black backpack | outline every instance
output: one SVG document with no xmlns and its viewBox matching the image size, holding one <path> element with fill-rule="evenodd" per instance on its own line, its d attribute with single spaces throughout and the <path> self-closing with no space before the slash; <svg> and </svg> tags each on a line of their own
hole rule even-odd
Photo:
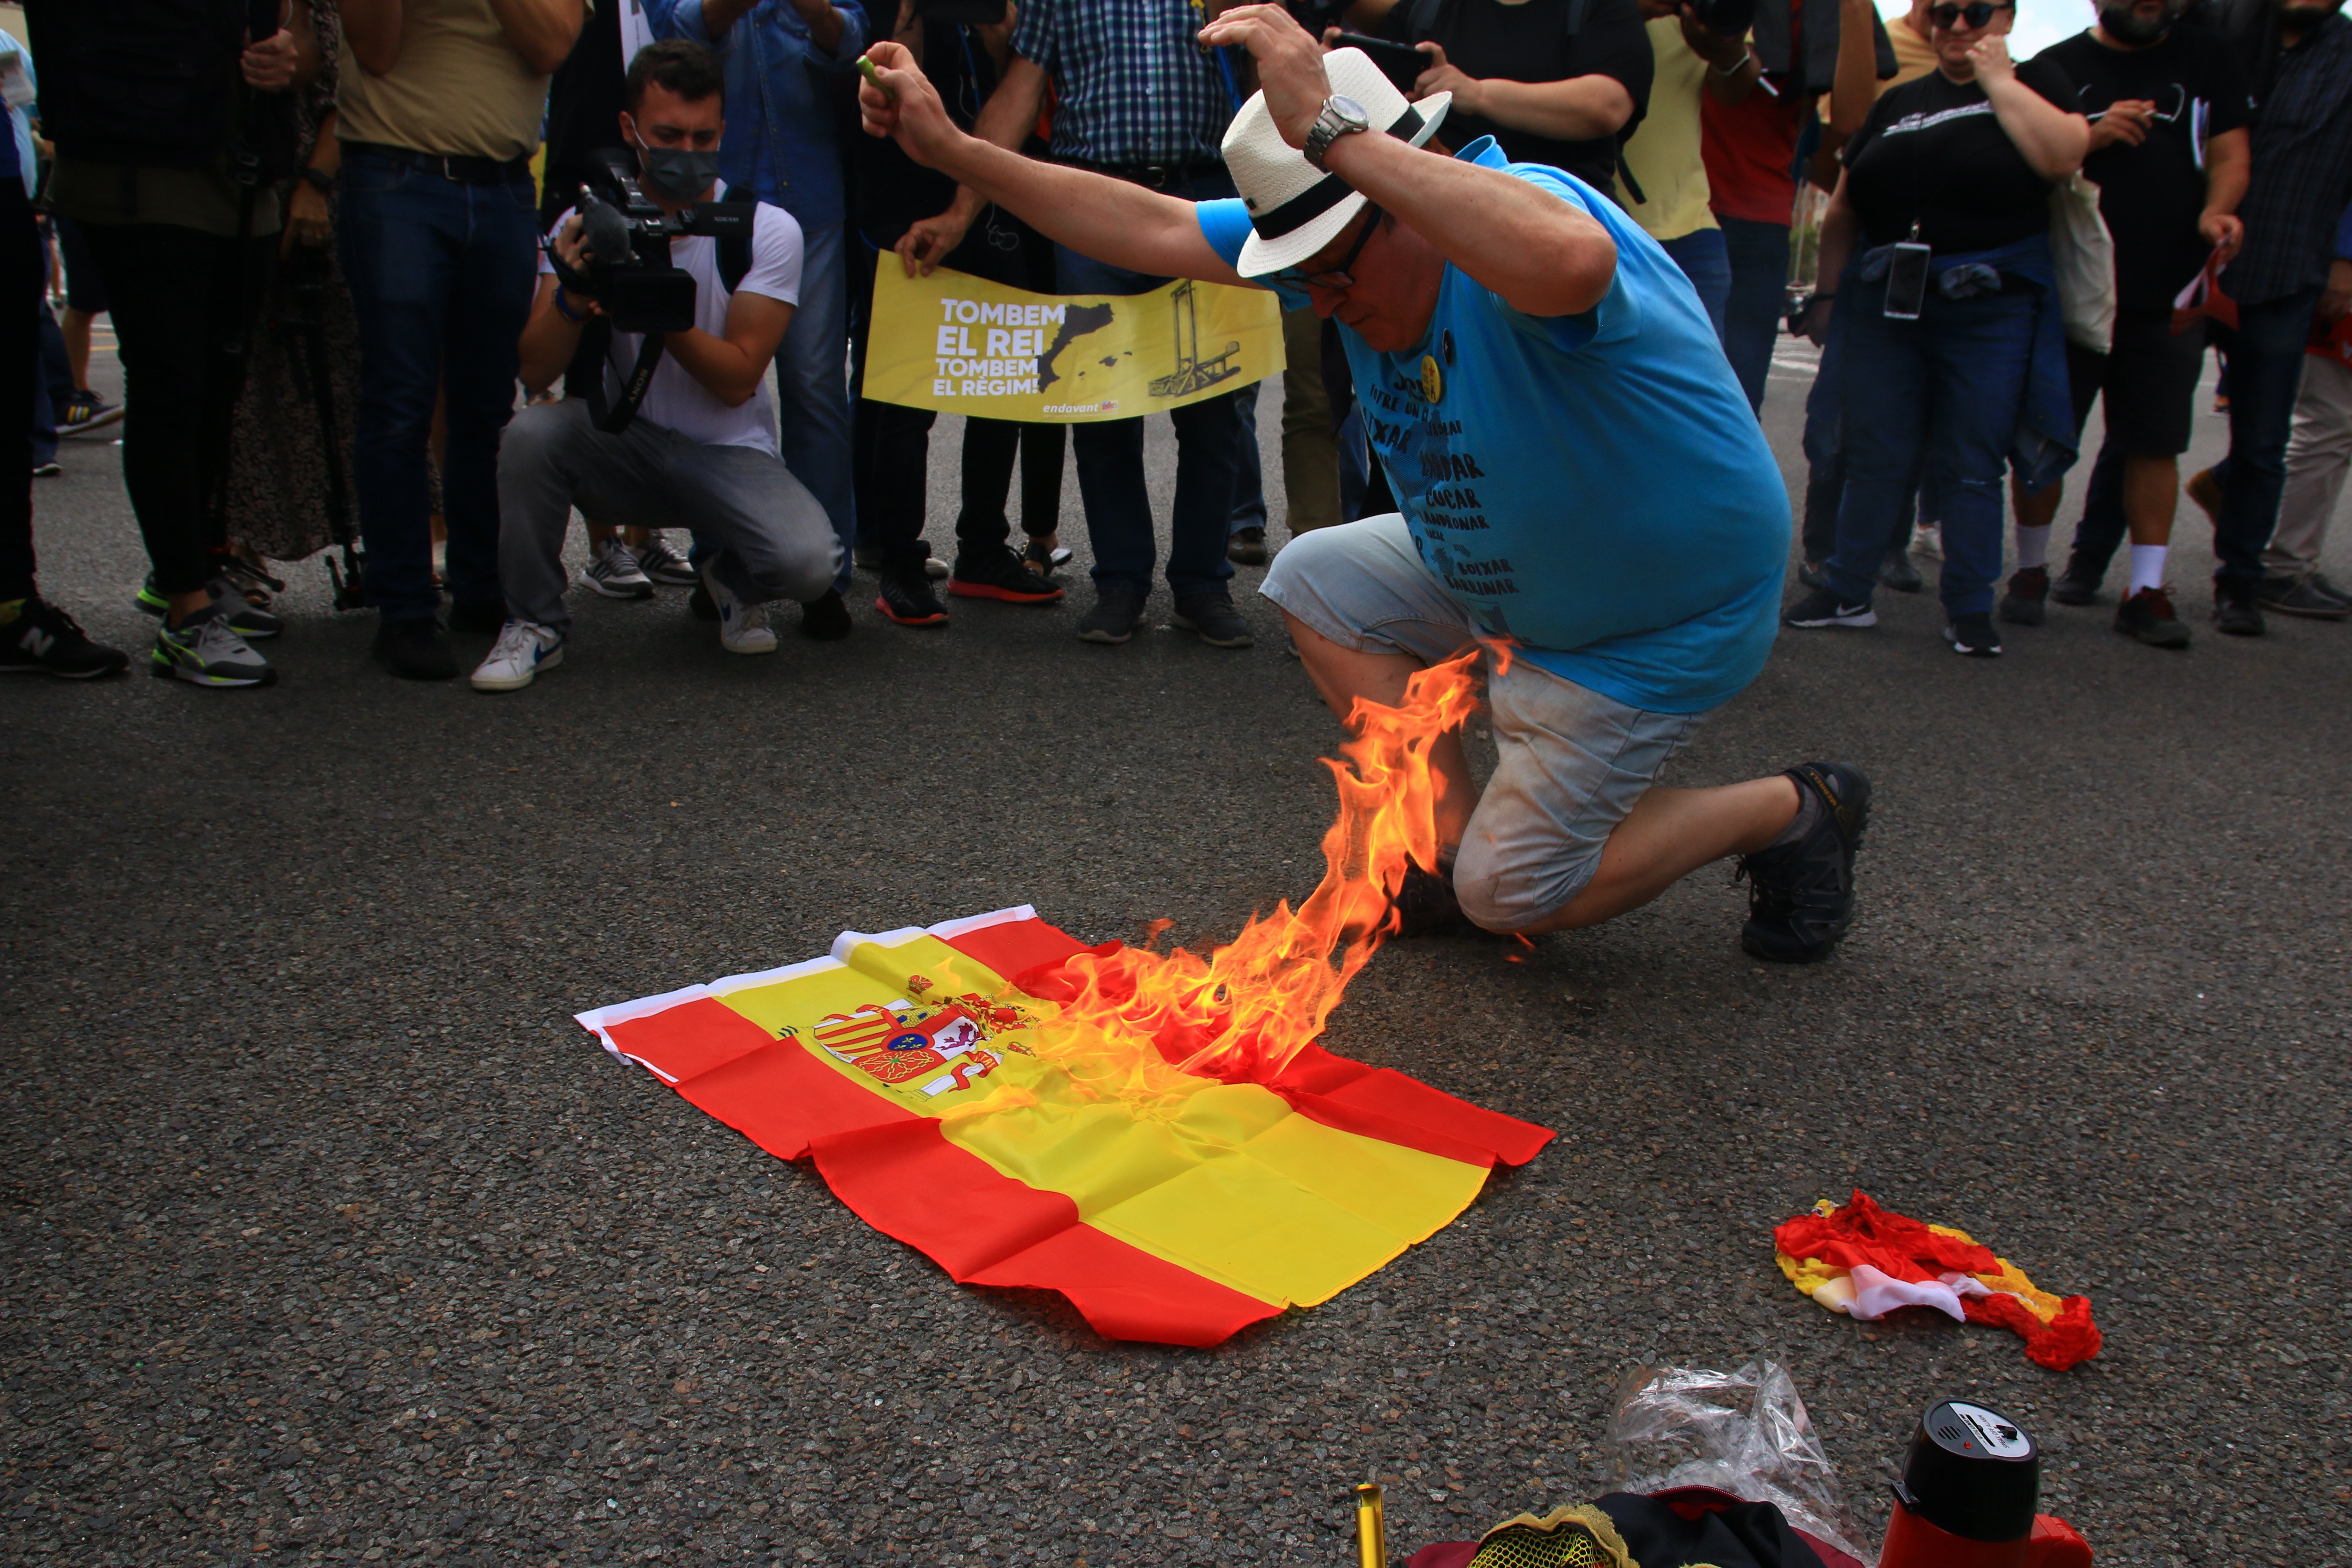
<svg viewBox="0 0 2352 1568">
<path fill-rule="evenodd" d="M 212 164 L 246 130 L 240 111 L 244 98 L 238 64 L 248 9 L 240 0 L 26 0 L 29 43 L 39 69 L 38 110 L 44 132 L 68 158 L 146 167 L 196 168 Z"/>
</svg>

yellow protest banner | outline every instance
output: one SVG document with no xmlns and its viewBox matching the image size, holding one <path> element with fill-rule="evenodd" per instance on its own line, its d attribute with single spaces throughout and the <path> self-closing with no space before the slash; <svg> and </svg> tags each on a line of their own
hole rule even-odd
<svg viewBox="0 0 2352 1568">
<path fill-rule="evenodd" d="M 1023 422 L 1082 422 L 1129 417 L 1173 408 L 1251 384 L 1284 369 L 1279 305 L 1270 291 L 1181 280 L 1140 295 L 1122 297 L 1041 295 L 942 268 L 927 278 L 908 278 L 894 257 L 885 256 L 877 271 L 863 395 L 880 402 Z"/>
</svg>

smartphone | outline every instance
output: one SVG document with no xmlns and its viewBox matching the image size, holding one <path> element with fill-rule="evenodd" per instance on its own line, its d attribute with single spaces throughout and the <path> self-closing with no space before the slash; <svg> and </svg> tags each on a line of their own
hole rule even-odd
<svg viewBox="0 0 2352 1568">
<path fill-rule="evenodd" d="M 1918 320 L 1921 314 L 1929 277 L 1930 246 L 1915 241 L 1906 241 L 1895 244 L 1886 279 L 1886 293 L 1883 314 L 1889 320 Z"/>
<path fill-rule="evenodd" d="M 916 12 L 922 18 L 946 23 L 990 26 L 1003 24 L 1005 16 L 1006 0 L 917 0 Z"/>
<path fill-rule="evenodd" d="M 1342 31 L 1333 40 L 1333 47 L 1353 47 L 1362 50 L 1392 83 L 1402 90 L 1409 93 L 1423 72 L 1429 68 L 1429 57 L 1411 46 L 1357 33 Z"/>
</svg>

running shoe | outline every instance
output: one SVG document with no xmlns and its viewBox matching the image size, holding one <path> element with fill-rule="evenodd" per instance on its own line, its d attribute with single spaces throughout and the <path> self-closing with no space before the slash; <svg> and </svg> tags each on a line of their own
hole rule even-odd
<svg viewBox="0 0 2352 1568">
<path fill-rule="evenodd" d="M 167 620 L 160 626 L 151 658 L 151 673 L 158 678 L 177 679 L 203 687 L 235 688 L 274 685 L 277 670 L 234 627 L 225 607 L 217 602 L 174 628 Z"/>
<path fill-rule="evenodd" d="M 33 478 L 60 477 L 64 471 L 61 464 L 54 459 L 44 461 L 37 461 L 32 464 L 30 471 Z"/>
<path fill-rule="evenodd" d="M 2264 635 L 2266 628 L 2263 618 L 2259 580 L 2217 577 L 2215 581 L 2212 616 L 2216 628 L 2228 636 L 2256 637 Z"/>
<path fill-rule="evenodd" d="M 1205 645 L 1222 648 L 1248 648 L 1255 643 L 1251 629 L 1224 592 L 1209 592 L 1183 596 L 1177 600 L 1171 623 L 1178 627 L 1194 632 Z"/>
<path fill-rule="evenodd" d="M 597 544 L 583 579 L 586 585 L 604 597 L 638 602 L 654 596 L 654 584 L 640 568 L 636 557 L 618 534 L 613 534 Z"/>
<path fill-rule="evenodd" d="M 1864 840 L 1871 807 L 1871 784 L 1861 770 L 1849 763 L 1805 763 L 1786 772 L 1816 817 L 1799 837 L 1740 857 L 1734 879 L 1749 883 L 1750 913 L 1741 935 L 1741 947 L 1753 957 L 1779 963 L 1813 963 L 1827 958 L 1849 930 L 1855 909 L 1853 866 Z"/>
<path fill-rule="evenodd" d="M 249 605 L 235 584 L 225 574 L 210 580 L 205 588 L 215 605 L 226 609 L 230 628 L 242 637 L 251 640 L 262 640 L 280 635 L 284 622 L 273 613 Z M 161 618 L 169 610 L 169 600 L 156 588 L 154 575 L 151 571 L 133 602 L 142 612 Z"/>
<path fill-rule="evenodd" d="M 1081 639 L 1098 644 L 1116 645 L 1127 643 L 1143 622 L 1145 601 L 1144 595 L 1122 588 L 1098 588 L 1096 605 L 1079 619 L 1077 634 Z"/>
<path fill-rule="evenodd" d="M 1876 626 L 1877 616 L 1867 600 L 1858 604 L 1848 603 L 1834 590 L 1824 587 L 1811 592 L 1784 612 L 1783 623 L 1793 627 L 1814 628 L 1835 626 L 1860 628 Z"/>
<path fill-rule="evenodd" d="M 815 641 L 841 640 L 850 636 L 855 625 L 839 590 L 829 590 L 817 599 L 804 602 L 798 629 L 803 637 Z M 926 565 L 940 565 L 940 571 L 928 575 L 936 576 L 944 574 L 944 565 L 934 559 Z"/>
<path fill-rule="evenodd" d="M 1895 591 L 1916 595 L 1924 590 L 1925 579 L 1909 554 L 1904 550 L 1890 551 L 1881 561 L 1878 581 Z"/>
<path fill-rule="evenodd" d="M 506 623 L 489 654 L 470 676 L 471 686 L 478 691 L 492 692 L 518 690 L 530 684 L 538 673 L 560 666 L 562 657 L 563 636 L 551 627 L 512 618 Z"/>
<path fill-rule="evenodd" d="M 2178 618 L 2167 588 L 2157 586 L 2140 589 L 2126 597 L 2117 608 L 2113 629 L 2147 646 L 2173 649 L 2188 649 L 2192 640 L 2189 629 Z"/>
<path fill-rule="evenodd" d="M 86 390 L 75 393 L 69 400 L 58 427 L 60 436 L 79 436 L 115 425 L 122 419 L 125 411 L 121 405 L 109 403 L 94 393 Z"/>
<path fill-rule="evenodd" d="M 2039 626 L 2045 624 L 2047 601 L 2050 594 L 2051 581 L 2045 566 L 2019 569 L 2012 576 L 1997 610 L 1999 619 L 2012 624 Z"/>
<path fill-rule="evenodd" d="M 2000 657 L 2003 651 L 1990 615 L 1982 611 L 1953 616 L 1946 625 L 1945 636 L 1956 653 L 1965 656 L 1989 658 Z"/>
<path fill-rule="evenodd" d="M 950 617 L 933 592 L 928 576 L 919 573 L 885 573 L 881 578 L 874 607 L 887 618 L 898 624 L 912 627 L 932 627 L 945 626 Z"/>
<path fill-rule="evenodd" d="M 947 589 L 950 595 L 998 600 L 1016 604 L 1045 604 L 1064 598 L 1065 591 L 1039 575 L 1004 543 L 988 545 L 968 545 L 960 550 Z"/>
<path fill-rule="evenodd" d="M 2061 605 L 2084 606 L 2098 603 L 2105 569 L 2093 570 L 2078 549 L 2071 557 L 2065 571 L 2051 584 L 2050 598 Z"/>
<path fill-rule="evenodd" d="M 1269 559 L 1265 529 L 1261 526 L 1249 526 L 1234 531 L 1230 534 L 1226 552 L 1230 563 L 1246 565 L 1265 565 Z"/>
<path fill-rule="evenodd" d="M 720 646 L 728 652 L 743 655 L 772 654 L 777 648 L 777 638 L 770 626 L 766 605 L 744 604 L 715 574 L 709 563 L 701 569 L 702 586 L 718 613 Z"/>
<path fill-rule="evenodd" d="M 0 672 L 41 672 L 66 679 L 89 679 L 121 672 L 130 661 L 124 652 L 93 643 L 68 613 L 33 595 L 0 606 Z"/>
<path fill-rule="evenodd" d="M 1923 559 L 1939 562 L 1943 559 L 1940 523 L 1916 523 L 1908 549 L 1910 553 Z"/>
<path fill-rule="evenodd" d="M 692 587 L 698 583 L 698 575 L 689 564 L 668 546 L 662 531 L 651 531 L 646 543 L 634 549 L 639 569 L 651 582 L 658 585 Z"/>
</svg>

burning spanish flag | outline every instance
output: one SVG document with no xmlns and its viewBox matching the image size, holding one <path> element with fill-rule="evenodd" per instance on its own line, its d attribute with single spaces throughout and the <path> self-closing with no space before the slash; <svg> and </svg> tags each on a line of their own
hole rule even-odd
<svg viewBox="0 0 2352 1568">
<path fill-rule="evenodd" d="M 1470 658 L 1423 671 L 1398 709 L 1357 704 L 1322 884 L 1295 911 L 1284 903 L 1209 955 L 1081 944 L 1024 908 L 874 935 L 843 932 L 829 956 L 580 1015 L 613 1052 L 648 1068 L 689 1100 L 783 1159 L 811 1157 L 835 1194 L 874 1226 L 928 1253 L 961 1282 L 1060 1290 L 1107 1337 L 1205 1347 L 1283 1309 L 1323 1302 L 1440 1229 L 1472 1202 L 1495 1163 L 1525 1163 L 1553 1136 L 1548 1130 L 1475 1107 L 1393 1071 L 1347 1061 L 1312 1043 L 1344 989 L 1394 922 L 1387 900 L 1409 858 L 1434 864 L 1429 745 L 1475 706 Z"/>
</svg>

